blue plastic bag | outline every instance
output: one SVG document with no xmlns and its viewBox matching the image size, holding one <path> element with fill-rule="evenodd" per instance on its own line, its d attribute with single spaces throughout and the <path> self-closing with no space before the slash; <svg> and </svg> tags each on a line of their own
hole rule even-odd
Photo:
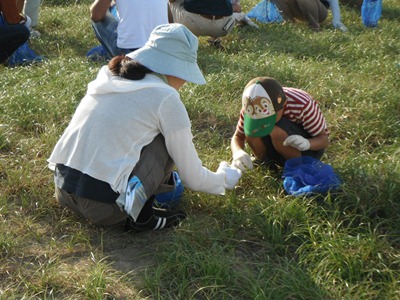
<svg viewBox="0 0 400 300">
<path fill-rule="evenodd" d="M 380 19 L 382 10 L 382 0 L 364 0 L 361 9 L 362 23 L 367 27 L 376 27 L 378 24 L 378 20 Z"/>
<path fill-rule="evenodd" d="M 114 17 L 118 22 L 119 20 L 119 16 L 116 5 L 113 5 L 109 10 L 110 12 Z"/>
<path fill-rule="evenodd" d="M 160 207 L 165 208 L 171 209 L 177 207 L 181 199 L 182 195 L 184 191 L 184 187 L 179 176 L 177 172 L 173 172 L 173 178 L 175 185 L 175 189 L 169 192 L 161 193 L 155 195 L 155 205 Z"/>
<path fill-rule="evenodd" d="M 339 178 L 334 172 L 333 168 L 329 165 L 322 162 L 317 159 L 306 156 L 297 158 L 293 158 L 286 161 L 283 172 L 283 179 L 284 177 L 283 185 L 285 190 L 288 194 L 297 196 L 302 195 L 325 194 L 329 191 L 338 189 L 341 184 L 341 180 Z"/>
<path fill-rule="evenodd" d="M 260 22 L 265 23 L 274 23 L 272 22 L 278 23 L 283 22 L 283 18 L 279 12 L 276 6 L 269 0 L 263 0 L 257 4 L 247 15 L 247 17 L 255 19 Z"/>
</svg>

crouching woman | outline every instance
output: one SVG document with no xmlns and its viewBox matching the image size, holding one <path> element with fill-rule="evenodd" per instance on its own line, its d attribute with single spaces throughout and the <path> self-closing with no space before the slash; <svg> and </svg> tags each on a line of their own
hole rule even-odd
<svg viewBox="0 0 400 300">
<path fill-rule="evenodd" d="M 185 82 L 204 84 L 205 80 L 197 64 L 198 39 L 184 26 L 179 24 L 165 24 L 155 28 L 145 46 L 124 56 L 117 56 L 101 69 L 96 79 L 88 85 L 87 93 L 78 106 L 70 123 L 57 143 L 48 161 L 55 171 L 56 198 L 61 205 L 70 209 L 95 224 L 108 226 L 128 221 L 130 227 L 136 230 L 162 229 L 179 224 L 186 215 L 181 211 L 163 210 L 155 208 L 151 203 L 157 193 L 169 191 L 174 188 L 172 171 L 176 165 L 184 186 L 193 190 L 206 193 L 223 195 L 226 189 L 233 189 L 241 175 L 241 171 L 222 162 L 215 173 L 203 166 L 192 141 L 191 124 L 185 107 L 180 98 L 178 91 Z"/>
</svg>

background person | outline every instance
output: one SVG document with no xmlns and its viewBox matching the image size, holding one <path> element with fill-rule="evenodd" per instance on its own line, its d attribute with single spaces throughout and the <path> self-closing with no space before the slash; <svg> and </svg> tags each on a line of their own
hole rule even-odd
<svg viewBox="0 0 400 300">
<path fill-rule="evenodd" d="M 230 32 L 231 32 L 235 24 L 235 17 L 233 16 L 233 12 L 241 12 L 240 0 L 169 0 L 170 15 L 170 23 L 174 22 L 182 24 L 189 28 L 196 36 L 210 36 L 209 43 L 216 46 L 220 46 L 220 37 L 226 36 Z"/>
<path fill-rule="evenodd" d="M 155 27 L 159 25 L 168 23 L 168 0 L 155 0 L 137 1 L 115 0 L 115 4 L 118 12 L 118 20 L 111 14 L 109 10 L 112 5 L 114 5 L 114 1 L 110 0 L 95 0 L 90 8 L 92 24 L 97 38 L 110 55 L 112 57 L 131 52 L 143 46 L 148 39 L 150 34 Z"/>
<path fill-rule="evenodd" d="M 9 57 L 22 45 L 29 39 L 30 35 L 30 18 L 19 13 L 16 2 L 11 0 L 0 0 L 0 63 L 6 62 Z"/>
<path fill-rule="evenodd" d="M 119 56 L 112 59 L 108 66 L 103 67 L 94 81 L 89 84 L 87 93 L 79 105 L 69 125 L 57 143 L 49 159 L 50 166 L 55 166 L 56 197 L 61 205 L 69 208 L 95 224 L 102 225 L 111 225 L 128 220 L 129 226 L 136 230 L 159 229 L 170 227 L 179 223 L 185 216 L 184 212 L 158 209 L 152 206 L 153 195 L 174 189 L 174 184 L 171 180 L 171 172 L 176 164 L 183 184 L 193 190 L 212 194 L 223 195 L 226 189 L 233 189 L 241 175 L 241 171 L 222 162 L 215 173 L 202 166 L 192 140 L 191 124 L 185 107 L 180 98 L 178 91 L 186 81 L 204 85 L 205 80 L 197 64 L 198 39 L 182 24 L 167 24 L 156 27 L 145 46 L 125 56 Z"/>
<path fill-rule="evenodd" d="M 251 80 L 244 89 L 242 100 L 242 107 L 236 129 L 231 141 L 231 149 L 233 158 L 232 165 L 244 171 L 253 168 L 252 160 L 249 154 L 244 151 L 246 142 L 249 145 L 255 157 L 259 160 L 274 168 L 276 166 L 283 166 L 287 159 L 303 156 L 311 156 L 320 160 L 329 143 L 327 126 L 324 118 L 316 101 L 306 92 L 296 88 L 282 87 L 278 81 L 269 77 L 259 77 Z"/>
<path fill-rule="evenodd" d="M 276 6 L 281 13 L 283 18 L 290 21 L 294 22 L 298 20 L 307 22 L 309 26 L 312 30 L 318 31 L 321 29 L 320 24 L 325 21 L 328 15 L 328 9 L 331 9 L 332 13 L 332 24 L 334 28 L 337 28 L 343 31 L 347 31 L 346 26 L 342 23 L 341 18 L 340 9 L 338 0 L 271 0 Z"/>
</svg>

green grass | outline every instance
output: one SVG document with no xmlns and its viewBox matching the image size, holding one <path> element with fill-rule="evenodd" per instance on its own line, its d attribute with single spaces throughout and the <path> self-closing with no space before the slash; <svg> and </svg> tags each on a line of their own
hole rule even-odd
<svg viewBox="0 0 400 300">
<path fill-rule="evenodd" d="M 46 160 L 85 92 L 87 84 L 94 79 L 102 64 L 87 62 L 84 54 L 97 44 L 89 19 L 89 0 L 75 1 L 46 0 L 42 5 L 39 28 L 43 38 L 31 41 L 31 47 L 46 58 L 45 62 L 33 66 L 12 68 L 0 67 L 0 299 L 362 299 L 400 299 L 400 95 L 400 5 L 397 0 L 385 0 L 379 27 L 372 29 L 362 26 L 359 10 L 342 7 L 342 19 L 350 31 L 346 33 L 333 30 L 329 18 L 319 33 L 311 32 L 305 24 L 260 24 L 260 28 L 238 27 L 224 39 L 225 52 L 208 47 L 206 38 L 200 38 L 198 62 L 208 82 L 205 86 L 187 84 L 180 92 L 191 118 L 196 146 L 204 165 L 215 171 L 221 160 L 230 160 L 229 143 L 237 122 L 243 88 L 252 77 L 268 75 L 277 78 L 282 84 L 307 90 L 319 101 L 331 131 L 331 144 L 322 160 L 332 165 L 344 182 L 341 192 L 323 197 L 308 198 L 288 196 L 283 192 L 282 179 L 261 166 L 243 176 L 238 187 L 223 197 L 194 192 L 186 189 L 182 203 L 190 218 L 178 228 L 161 232 L 129 234 L 117 230 L 92 227 L 58 206 L 53 197 L 53 178 L 46 165 Z M 242 0 L 243 9 L 248 12 L 258 1 Z"/>
</svg>

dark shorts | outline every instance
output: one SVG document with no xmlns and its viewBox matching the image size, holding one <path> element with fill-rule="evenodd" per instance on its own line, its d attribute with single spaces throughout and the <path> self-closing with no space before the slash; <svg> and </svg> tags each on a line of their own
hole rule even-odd
<svg viewBox="0 0 400 300">
<path fill-rule="evenodd" d="M 283 167 L 286 161 L 284 157 L 277 152 L 272 143 L 270 135 L 269 135 L 262 138 L 262 140 L 267 149 L 266 157 L 263 159 L 266 163 L 271 164 L 275 164 Z M 286 118 L 282 118 L 275 124 L 280 128 L 285 131 L 289 135 L 300 135 L 307 139 L 313 137 L 307 132 L 304 129 L 301 125 L 293 122 Z M 320 159 L 324 153 L 324 149 L 316 151 L 310 150 L 302 152 L 302 156 L 310 156 L 317 159 Z"/>
</svg>

